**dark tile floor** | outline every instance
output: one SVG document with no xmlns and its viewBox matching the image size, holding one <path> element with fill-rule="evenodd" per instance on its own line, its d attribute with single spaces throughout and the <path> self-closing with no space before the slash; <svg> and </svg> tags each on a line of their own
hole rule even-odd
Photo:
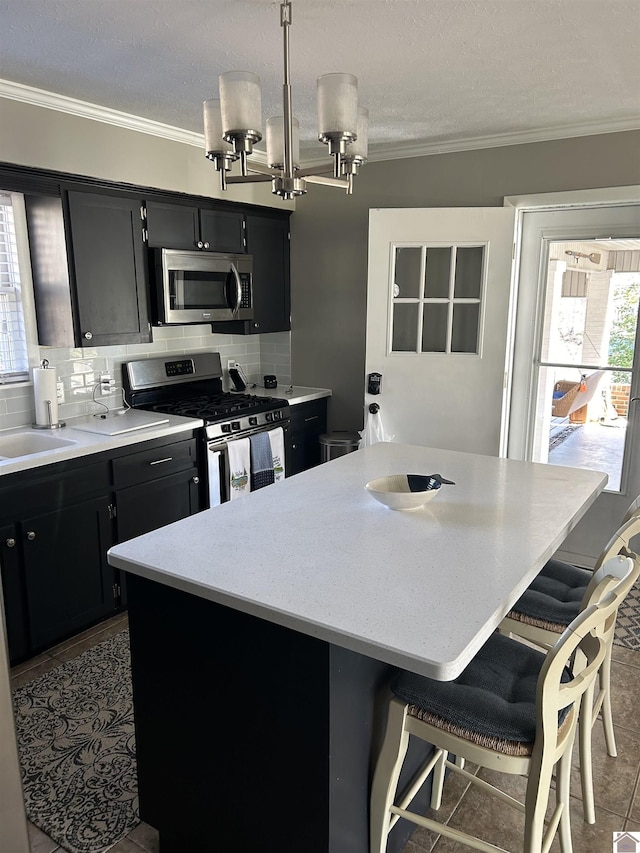
<svg viewBox="0 0 640 853">
<path fill-rule="evenodd" d="M 612 698 L 618 758 L 607 756 L 601 723 L 594 728 L 594 780 L 597 823 L 592 826 L 584 823 L 576 749 L 574 753 L 574 772 L 572 782 L 572 834 L 575 853 L 601 853 L 612 849 L 612 833 L 622 830 L 640 832 L 640 652 L 614 646 Z M 455 827 L 478 833 L 486 840 L 510 850 L 522 849 L 522 819 L 519 813 L 468 786 L 457 776 L 451 775 L 446 783 L 442 807 L 438 813 L 427 813 Z M 12 670 L 12 686 L 17 687 L 77 655 L 126 627 L 126 615 L 120 615 L 54 647 Z M 462 853 L 470 848 L 417 827 L 405 849 L 405 853 Z M 108 853 L 159 853 L 158 834 L 149 825 L 141 824 L 125 838 L 110 848 Z M 65 853 L 67 852 L 34 826 L 29 825 L 31 853 Z M 482 770 L 481 775 L 516 796 L 521 796 L 524 789 L 523 779 L 499 776 Z M 559 853 L 559 843 L 556 837 L 550 853 Z"/>
</svg>

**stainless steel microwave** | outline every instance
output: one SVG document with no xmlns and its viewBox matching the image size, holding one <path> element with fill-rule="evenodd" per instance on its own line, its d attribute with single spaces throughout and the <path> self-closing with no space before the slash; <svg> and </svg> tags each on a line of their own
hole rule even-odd
<svg viewBox="0 0 640 853">
<path fill-rule="evenodd" d="M 252 257 L 248 255 L 236 255 L 206 252 L 157 249 L 155 253 L 156 313 L 155 319 L 158 325 L 201 323 L 230 320 L 245 320 L 253 318 L 252 274 Z"/>
</svg>

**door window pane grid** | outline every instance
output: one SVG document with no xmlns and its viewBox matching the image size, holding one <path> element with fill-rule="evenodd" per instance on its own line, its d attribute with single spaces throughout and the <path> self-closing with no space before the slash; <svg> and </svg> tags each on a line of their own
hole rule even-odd
<svg viewBox="0 0 640 853">
<path fill-rule="evenodd" d="M 466 246 L 462 245 L 434 246 L 422 245 L 395 246 L 391 279 L 392 306 L 389 335 L 390 352 L 479 354 L 482 295 L 484 291 L 485 245 Z"/>
</svg>

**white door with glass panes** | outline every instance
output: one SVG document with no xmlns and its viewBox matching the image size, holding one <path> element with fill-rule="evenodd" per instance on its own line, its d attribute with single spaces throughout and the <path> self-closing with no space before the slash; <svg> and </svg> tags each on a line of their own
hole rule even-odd
<svg viewBox="0 0 640 853">
<path fill-rule="evenodd" d="M 380 405 L 379 415 L 385 435 L 399 442 L 499 456 L 506 413 L 510 321 L 512 301 L 512 258 L 515 214 L 512 208 L 463 208 L 459 209 L 377 209 L 370 211 L 369 232 L 366 373 L 382 373 L 381 394 L 365 396 L 365 410 L 372 401 Z"/>
</svg>

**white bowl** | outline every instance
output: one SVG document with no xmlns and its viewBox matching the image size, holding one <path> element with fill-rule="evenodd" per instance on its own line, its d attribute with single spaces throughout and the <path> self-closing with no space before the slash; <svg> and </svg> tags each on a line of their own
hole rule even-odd
<svg viewBox="0 0 640 853">
<path fill-rule="evenodd" d="M 401 510 L 405 511 L 418 509 L 433 499 L 440 490 L 439 486 L 423 491 L 412 491 L 409 485 L 408 474 L 398 474 L 375 479 L 366 483 L 365 488 L 376 500 L 393 510 Z"/>
</svg>

